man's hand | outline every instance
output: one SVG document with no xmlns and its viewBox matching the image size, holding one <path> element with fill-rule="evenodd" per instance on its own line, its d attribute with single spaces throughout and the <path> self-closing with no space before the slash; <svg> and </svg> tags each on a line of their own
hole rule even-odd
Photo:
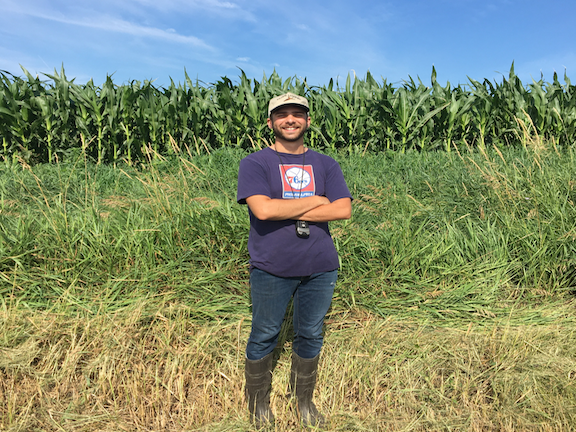
<svg viewBox="0 0 576 432">
<path fill-rule="evenodd" d="M 299 220 L 304 220 L 310 222 L 328 222 L 338 220 L 350 219 L 352 211 L 351 200 L 350 198 L 343 198 L 334 201 L 330 204 L 317 207 L 307 212 L 300 216 Z"/>
</svg>

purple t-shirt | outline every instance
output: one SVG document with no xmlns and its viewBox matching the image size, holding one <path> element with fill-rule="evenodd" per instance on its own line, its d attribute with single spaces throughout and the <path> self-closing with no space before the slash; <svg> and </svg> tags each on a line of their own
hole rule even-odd
<svg viewBox="0 0 576 432">
<path fill-rule="evenodd" d="M 240 162 L 238 179 L 237 202 L 246 205 L 246 198 L 255 195 L 263 195 L 275 199 L 296 199 L 314 195 L 326 196 L 332 202 L 338 199 L 351 197 L 339 164 L 332 158 L 309 149 L 303 154 L 276 153 L 272 148 L 265 148 L 246 157 Z M 281 277 L 291 277 L 308 276 L 315 273 L 336 270 L 339 266 L 338 256 L 329 231 L 328 223 L 309 223 L 310 233 L 309 238 L 299 238 L 296 233 L 294 220 L 271 221 L 258 220 L 249 209 L 250 223 L 250 231 L 248 245 L 251 266 Z"/>
</svg>

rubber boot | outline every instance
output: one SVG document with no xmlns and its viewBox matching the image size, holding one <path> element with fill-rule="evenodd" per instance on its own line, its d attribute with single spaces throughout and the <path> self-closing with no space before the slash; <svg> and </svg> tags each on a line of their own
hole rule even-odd
<svg viewBox="0 0 576 432">
<path fill-rule="evenodd" d="M 248 403 L 248 407 L 250 415 L 250 420 L 258 429 L 273 424 L 274 417 L 270 408 L 270 397 L 272 376 L 273 356 L 273 352 L 259 360 L 250 360 L 246 357 L 245 370 L 245 380 L 246 378 L 245 393 Z"/>
<path fill-rule="evenodd" d="M 306 427 L 310 426 L 323 427 L 325 424 L 325 419 L 318 411 L 312 400 L 316 382 L 318 365 L 320 354 L 311 359 L 303 359 L 294 352 L 292 354 L 292 364 L 289 385 L 289 391 L 297 400 L 297 405 L 301 423 Z"/>
</svg>

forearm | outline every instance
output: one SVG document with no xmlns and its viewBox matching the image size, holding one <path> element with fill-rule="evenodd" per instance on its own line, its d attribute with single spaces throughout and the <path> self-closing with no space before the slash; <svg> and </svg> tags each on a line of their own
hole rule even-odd
<svg viewBox="0 0 576 432">
<path fill-rule="evenodd" d="M 351 202 L 350 198 L 342 198 L 329 204 L 317 207 L 304 213 L 297 218 L 299 220 L 304 220 L 310 222 L 328 222 L 338 220 L 349 219 L 351 216 Z"/>
<path fill-rule="evenodd" d="M 316 195 L 314 196 L 296 199 L 274 199 L 261 195 L 256 195 L 247 198 L 246 201 L 253 214 L 260 220 L 288 220 L 286 219 L 302 220 L 301 216 L 313 210 L 330 204 L 328 198 Z"/>
</svg>

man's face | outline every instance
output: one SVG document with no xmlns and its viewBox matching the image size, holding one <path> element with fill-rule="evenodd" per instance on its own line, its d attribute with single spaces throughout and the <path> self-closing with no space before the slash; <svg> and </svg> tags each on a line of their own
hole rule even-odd
<svg viewBox="0 0 576 432">
<path fill-rule="evenodd" d="M 273 131 L 276 137 L 288 142 L 294 142 L 300 140 L 310 125 L 310 119 L 307 112 L 304 108 L 297 106 L 292 106 L 288 105 L 277 109 L 273 112 L 268 120 L 268 125 Z"/>
</svg>

